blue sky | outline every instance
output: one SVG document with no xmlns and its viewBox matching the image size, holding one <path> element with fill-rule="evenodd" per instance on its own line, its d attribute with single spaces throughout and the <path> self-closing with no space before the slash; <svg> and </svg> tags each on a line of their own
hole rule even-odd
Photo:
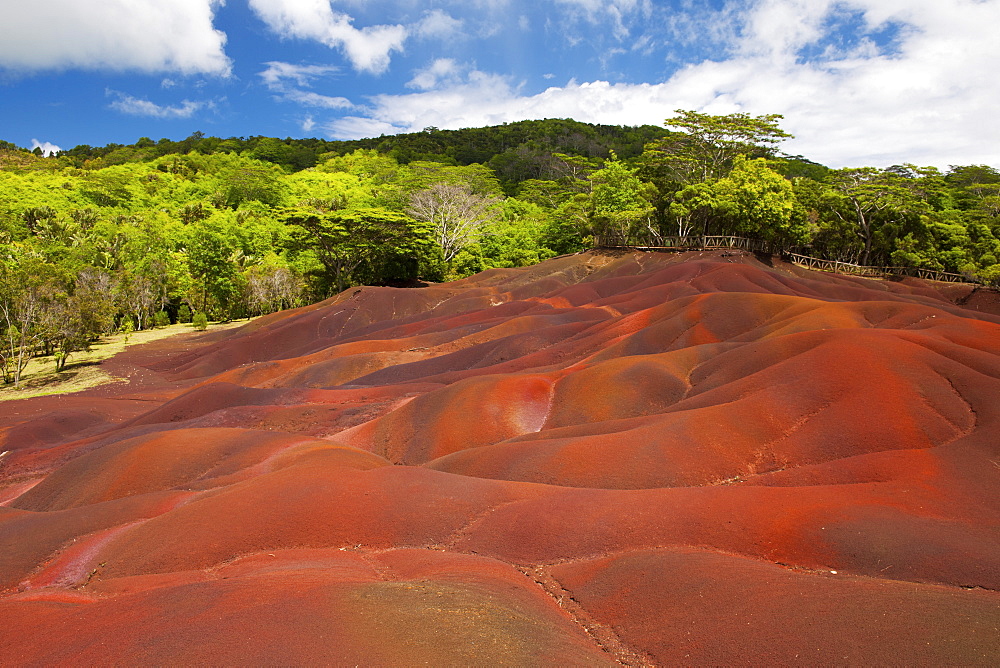
<svg viewBox="0 0 1000 668">
<path fill-rule="evenodd" d="M 1000 167 L 1000 38 L 1000 0 L 436 0 L 0 0 L 0 138 L 20 145 L 69 148 L 81 144 L 132 143 L 141 137 L 181 139 L 198 130 L 210 135 L 351 138 L 417 130 L 482 126 L 531 118 L 566 118 L 610 124 L 661 124 L 677 107 L 715 113 L 783 113 L 783 127 L 797 136 L 783 148 L 832 166 L 988 164 Z"/>
</svg>

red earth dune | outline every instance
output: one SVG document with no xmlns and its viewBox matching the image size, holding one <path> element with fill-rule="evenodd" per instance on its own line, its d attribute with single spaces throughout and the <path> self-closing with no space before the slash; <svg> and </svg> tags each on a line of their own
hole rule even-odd
<svg viewBox="0 0 1000 668">
<path fill-rule="evenodd" d="M 584 253 L 521 269 L 490 271 L 459 282 L 414 289 L 357 287 L 319 305 L 275 314 L 228 332 L 186 335 L 134 348 L 105 363 L 106 370 L 130 380 L 74 395 L 0 403 L 0 658 L 4 665 L 100 664 L 589 665 L 734 665 L 811 664 L 998 665 L 1000 659 L 1000 299 L 988 291 L 908 279 L 893 283 L 825 274 L 736 253 Z"/>
</svg>

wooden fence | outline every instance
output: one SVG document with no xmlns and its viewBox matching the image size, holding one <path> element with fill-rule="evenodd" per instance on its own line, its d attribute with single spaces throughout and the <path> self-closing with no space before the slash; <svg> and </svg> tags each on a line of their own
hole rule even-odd
<svg viewBox="0 0 1000 668">
<path fill-rule="evenodd" d="M 661 250 L 672 251 L 736 249 L 752 252 L 780 255 L 795 264 L 812 269 L 865 277 L 880 278 L 906 276 L 945 282 L 978 284 L 982 282 L 966 275 L 913 267 L 884 267 L 859 265 L 847 262 L 813 257 L 783 249 L 766 241 L 735 236 L 658 236 L 645 239 L 628 238 L 612 235 L 595 236 L 595 248 L 628 248 L 640 250 Z"/>
<path fill-rule="evenodd" d="M 647 250 L 695 250 L 736 249 L 745 250 L 750 252 L 781 253 L 774 245 L 761 240 L 728 235 L 712 236 L 658 236 L 645 239 L 626 238 L 612 235 L 595 236 L 595 246 L 602 248 L 633 248 Z"/>
</svg>

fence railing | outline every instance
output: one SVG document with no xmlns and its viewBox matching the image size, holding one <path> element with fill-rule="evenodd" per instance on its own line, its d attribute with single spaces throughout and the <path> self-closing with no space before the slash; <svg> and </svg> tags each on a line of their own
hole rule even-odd
<svg viewBox="0 0 1000 668">
<path fill-rule="evenodd" d="M 936 281 L 978 284 L 982 282 L 967 275 L 913 267 L 885 267 L 860 265 L 842 261 L 814 257 L 793 252 L 766 241 L 729 235 L 707 236 L 658 236 L 645 239 L 627 238 L 616 235 L 595 235 L 595 246 L 599 248 L 630 248 L 648 250 L 709 250 L 734 249 L 781 255 L 795 264 L 812 269 L 865 277 L 880 278 L 899 276 L 907 276 Z"/>
<path fill-rule="evenodd" d="M 755 252 L 781 252 L 773 244 L 761 240 L 729 235 L 705 236 L 657 236 L 643 239 L 627 238 L 615 235 L 600 235 L 595 237 L 595 243 L 598 247 L 611 248 L 632 248 L 674 250 L 701 249 L 703 250 L 733 248 Z"/>
</svg>

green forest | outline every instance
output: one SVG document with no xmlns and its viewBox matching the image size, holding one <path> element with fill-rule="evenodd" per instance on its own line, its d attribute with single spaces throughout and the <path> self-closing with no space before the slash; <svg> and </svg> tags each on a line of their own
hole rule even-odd
<svg viewBox="0 0 1000 668">
<path fill-rule="evenodd" d="M 140 139 L 134 145 L 80 146 L 49 157 L 0 141 L 0 361 L 5 382 L 16 384 L 31 355 L 51 355 L 59 369 L 74 352 L 110 332 L 140 330 L 176 322 L 238 319 L 320 301 L 354 284 L 403 285 L 460 278 L 489 268 L 522 266 L 594 246 L 596 240 L 649 244 L 670 235 L 740 235 L 813 256 L 870 265 L 928 268 L 964 274 L 972 280 L 995 285 L 1000 276 L 1000 172 L 986 165 L 955 165 L 946 171 L 913 165 L 834 169 L 779 151 L 786 134 L 777 115 L 709 115 L 679 110 L 661 126 L 626 127 L 593 125 L 567 120 L 527 121 L 486 128 L 447 131 L 431 127 L 416 133 L 353 141 L 256 137 L 223 139 L 196 133 L 181 141 Z"/>
</svg>

